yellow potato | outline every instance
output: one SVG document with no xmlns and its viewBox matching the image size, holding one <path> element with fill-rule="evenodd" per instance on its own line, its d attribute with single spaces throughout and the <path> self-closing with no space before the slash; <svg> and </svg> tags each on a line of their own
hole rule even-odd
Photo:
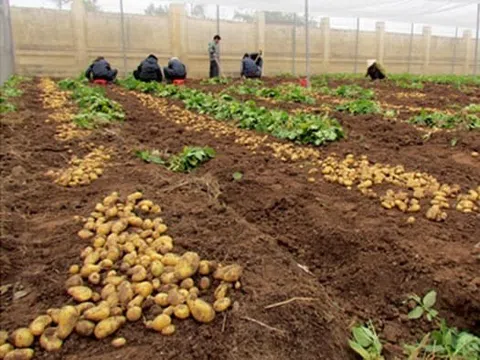
<svg viewBox="0 0 480 360">
<path fill-rule="evenodd" d="M 172 253 L 166 253 L 162 259 L 162 261 L 163 265 L 168 266 L 173 266 L 177 265 L 180 259 L 180 256 L 176 254 Z M 160 240 L 160 238 L 156 240 Z"/>
<path fill-rule="evenodd" d="M 47 310 L 47 314 L 51 317 L 53 322 L 58 324 L 60 312 L 60 309 L 54 308 L 52 308 Z"/>
<path fill-rule="evenodd" d="M 81 229 L 77 234 L 82 240 L 86 240 L 92 237 L 93 237 L 94 233 L 89 230 L 85 229 Z"/>
<path fill-rule="evenodd" d="M 161 330 L 162 335 L 166 335 L 167 336 L 172 335 L 175 331 L 176 330 L 175 325 L 171 324 Z"/>
<path fill-rule="evenodd" d="M 20 348 L 25 348 L 31 346 L 34 340 L 34 336 L 28 328 L 20 328 L 16 330 L 10 335 L 10 341 L 15 347 Z"/>
<path fill-rule="evenodd" d="M 152 283 L 145 281 L 146 282 L 137 283 L 135 286 L 135 293 L 141 295 L 145 298 L 146 298 L 152 293 L 153 289 Z"/>
<path fill-rule="evenodd" d="M 109 269 L 113 267 L 113 261 L 107 258 L 107 259 L 102 260 L 99 265 L 103 269 Z"/>
<path fill-rule="evenodd" d="M 212 270 L 211 267 L 210 262 L 206 260 L 202 260 L 201 262 L 200 260 L 198 272 L 202 275 L 208 275 L 210 274 Z"/>
<path fill-rule="evenodd" d="M 159 315 L 152 321 L 147 322 L 147 327 L 159 332 L 163 330 L 163 329 L 171 324 L 171 317 L 165 314 L 160 314 L 162 315 Z"/>
<path fill-rule="evenodd" d="M 180 287 L 187 290 L 193 287 L 194 286 L 194 282 L 192 278 L 186 278 L 181 282 Z"/>
<path fill-rule="evenodd" d="M 105 213 L 105 214 L 107 218 L 111 218 L 117 216 L 118 212 L 118 208 L 116 207 L 111 207 L 113 208 L 109 208 Z"/>
<path fill-rule="evenodd" d="M 14 347 L 10 344 L 7 343 L 0 345 L 0 359 L 5 359 L 3 358 L 7 355 L 6 354 L 14 350 Z"/>
<path fill-rule="evenodd" d="M 85 311 L 94 307 L 95 307 L 95 304 L 92 302 L 83 302 L 85 303 L 81 303 L 75 306 L 79 315 L 82 315 Z"/>
<path fill-rule="evenodd" d="M 101 302 L 99 305 L 89 309 L 84 312 L 83 317 L 88 320 L 95 321 L 93 322 L 98 322 L 107 318 L 110 316 L 110 305 L 109 303 L 105 301 L 106 302 Z"/>
<path fill-rule="evenodd" d="M 94 332 L 96 338 L 98 339 L 102 339 L 114 333 L 115 332 L 126 322 L 126 318 L 123 316 L 114 316 L 101 321 L 96 326 Z"/>
<path fill-rule="evenodd" d="M 187 305 L 183 304 L 178 304 L 180 305 L 175 306 L 174 310 L 174 314 L 177 318 L 181 319 L 185 319 L 189 317 L 190 315 L 190 311 Z"/>
<path fill-rule="evenodd" d="M 83 302 L 87 301 L 91 298 L 93 293 L 91 289 L 85 286 L 73 286 L 75 287 L 70 287 L 67 292 L 71 296 L 77 301 L 79 302 Z"/>
<path fill-rule="evenodd" d="M 142 314 L 142 308 L 138 306 L 134 306 L 132 307 L 131 307 L 127 310 L 126 317 L 128 320 L 132 322 L 137 321 L 141 318 Z"/>
<path fill-rule="evenodd" d="M 5 355 L 4 360 L 29 360 L 33 358 L 34 354 L 34 350 L 29 348 L 27 349 L 17 349 L 10 352 Z"/>
<path fill-rule="evenodd" d="M 116 288 L 115 285 L 111 284 L 106 284 L 101 291 L 101 296 L 104 300 L 111 294 L 116 292 Z"/>
<path fill-rule="evenodd" d="M 211 282 L 210 278 L 206 277 L 202 277 L 199 282 L 199 288 L 203 290 L 205 290 L 209 288 L 211 284 Z"/>
<path fill-rule="evenodd" d="M 98 226 L 96 230 L 97 235 L 103 236 L 107 236 L 110 234 L 112 227 L 112 223 L 110 222 L 106 222 L 108 223 L 104 223 Z"/>
<path fill-rule="evenodd" d="M 66 306 L 61 308 L 58 317 L 57 336 L 62 340 L 66 338 L 70 335 L 74 328 L 78 319 L 78 313 L 76 308 L 72 306 Z"/>
<path fill-rule="evenodd" d="M 167 315 L 171 317 L 174 313 L 174 308 L 176 307 L 172 306 L 169 306 L 163 310 L 162 313 L 163 314 Z"/>
<path fill-rule="evenodd" d="M 189 300 L 188 299 L 187 303 L 191 313 L 194 319 L 202 323 L 209 323 L 213 321 L 215 317 L 215 312 L 213 308 L 210 304 L 203 300 L 199 299 Z"/>
<path fill-rule="evenodd" d="M 123 347 L 126 343 L 127 342 L 125 338 L 121 337 L 119 338 L 115 338 L 117 339 L 112 340 L 111 344 L 116 348 L 118 348 Z"/>
<path fill-rule="evenodd" d="M 104 246 L 106 242 L 106 239 L 104 237 L 98 236 L 100 237 L 96 237 L 93 241 L 93 243 L 92 243 L 94 248 L 100 248 Z"/>
<path fill-rule="evenodd" d="M 40 338 L 40 346 L 48 352 L 52 352 L 60 350 L 63 344 L 63 340 L 59 339 L 56 333 L 56 328 L 51 327 L 46 329 L 43 333 Z"/>
<path fill-rule="evenodd" d="M 182 280 L 190 277 L 196 273 L 198 269 L 200 258 L 198 254 L 193 252 L 185 252 L 181 257 L 177 264 L 175 266 L 175 275 L 177 279 Z"/>
<path fill-rule="evenodd" d="M 141 192 L 136 192 L 127 196 L 127 202 L 132 203 L 134 203 L 139 200 L 142 199 L 143 195 Z"/>
<path fill-rule="evenodd" d="M 121 304 L 125 306 L 131 301 L 134 295 L 134 293 L 131 285 L 128 281 L 124 281 L 119 285 L 118 290 L 118 299 Z"/>
<path fill-rule="evenodd" d="M 95 272 L 100 272 L 101 269 L 99 265 L 91 264 L 86 264 L 81 268 L 80 273 L 83 278 L 88 278 L 89 275 Z"/>
<path fill-rule="evenodd" d="M 154 290 L 158 290 L 160 288 L 161 284 L 160 280 L 156 278 L 152 280 L 152 286 Z"/>
<path fill-rule="evenodd" d="M 147 219 L 143 221 L 143 226 L 142 226 L 144 230 L 150 230 L 154 228 L 154 224 L 152 220 L 151 219 Z"/>
<path fill-rule="evenodd" d="M 111 308 L 111 316 L 119 316 L 123 315 L 123 309 L 121 307 L 117 306 Z"/>
<path fill-rule="evenodd" d="M 106 301 L 110 306 L 110 307 L 114 307 L 117 306 L 120 302 L 119 298 L 119 294 L 116 292 L 113 293 L 107 296 Z"/>
<path fill-rule="evenodd" d="M 147 271 L 146 270 L 143 266 L 139 265 L 135 265 L 131 272 L 132 274 L 132 281 L 136 282 L 140 282 L 146 279 L 147 275 Z"/>
<path fill-rule="evenodd" d="M 42 315 L 40 316 L 39 316 L 30 323 L 29 328 L 30 332 L 35 336 L 39 336 L 44 332 L 45 328 L 49 326 L 52 322 L 52 318 L 48 315 Z"/>
<path fill-rule="evenodd" d="M 1 331 L 0 332 L 0 345 L 1 345 L 5 344 L 8 339 L 9 335 L 8 337 L 8 332 L 3 330 Z"/>
<path fill-rule="evenodd" d="M 189 294 L 193 294 L 197 296 L 199 295 L 200 291 L 197 287 L 191 287 L 193 288 L 189 289 Z"/>
<path fill-rule="evenodd" d="M 84 285 L 83 284 L 83 280 L 81 276 L 77 274 L 68 278 L 65 282 L 65 288 L 68 289 L 71 287 L 80 286 Z"/>
<path fill-rule="evenodd" d="M 220 284 L 216 289 L 214 293 L 215 299 L 221 299 L 226 297 L 229 289 L 230 288 L 229 284 L 222 283 L 224 284 Z"/>
<path fill-rule="evenodd" d="M 151 263 L 151 272 L 154 277 L 158 277 L 161 276 L 164 270 L 164 267 L 162 262 L 156 260 Z"/>
<path fill-rule="evenodd" d="M 119 286 L 125 279 L 125 277 L 123 276 L 119 276 L 113 275 L 115 276 L 107 276 L 103 282 L 104 285 L 110 284 L 115 286 Z"/>
<path fill-rule="evenodd" d="M 165 272 L 161 275 L 160 279 L 163 284 L 173 284 L 178 282 L 178 280 L 176 277 L 174 272 Z"/>
<path fill-rule="evenodd" d="M 132 216 L 128 218 L 128 223 L 132 226 L 140 228 L 143 228 L 143 222 L 142 218 L 136 216 Z"/>
<path fill-rule="evenodd" d="M 230 307 L 232 303 L 230 298 L 226 297 L 219 299 L 214 302 L 213 307 L 216 312 L 222 312 L 226 310 Z"/>
<path fill-rule="evenodd" d="M 169 305 L 168 298 L 168 294 L 166 293 L 159 293 L 155 296 L 154 300 L 156 304 L 161 306 L 164 307 L 168 306 Z"/>
<path fill-rule="evenodd" d="M 140 306 L 141 307 L 145 299 L 142 295 L 137 295 L 129 302 L 127 306 L 128 308 L 136 306 Z"/>
<path fill-rule="evenodd" d="M 113 224 L 111 228 L 111 232 L 115 234 L 119 234 L 120 233 L 126 229 L 128 225 L 128 221 L 124 219 L 120 219 L 122 220 L 119 220 L 114 223 Z"/>
<path fill-rule="evenodd" d="M 79 265 L 75 265 L 77 264 L 70 266 L 69 271 L 69 273 L 73 275 L 73 274 L 77 274 L 80 270 L 80 269 Z"/>
<path fill-rule="evenodd" d="M 186 300 L 185 296 L 184 296 L 176 289 L 171 289 L 168 293 L 168 302 L 169 304 L 175 306 L 184 303 Z"/>
<path fill-rule="evenodd" d="M 88 336 L 92 335 L 95 327 L 95 323 L 91 321 L 87 320 L 81 320 L 79 321 L 78 321 L 75 327 L 75 329 L 76 333 L 82 336 L 88 337 Z"/>
<path fill-rule="evenodd" d="M 213 275 L 215 279 L 217 279 L 229 282 L 235 282 L 239 280 L 242 274 L 243 269 L 240 265 L 232 264 L 234 265 L 230 265 L 218 268 L 217 269 Z"/>
<path fill-rule="evenodd" d="M 114 204 L 118 201 L 119 196 L 117 192 L 114 192 L 108 196 L 104 198 L 103 203 L 104 206 L 107 207 L 108 207 Z"/>
</svg>

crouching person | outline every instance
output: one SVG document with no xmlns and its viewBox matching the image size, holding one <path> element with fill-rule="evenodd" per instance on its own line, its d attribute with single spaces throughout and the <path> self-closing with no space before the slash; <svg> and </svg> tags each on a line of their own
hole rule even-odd
<svg viewBox="0 0 480 360">
<path fill-rule="evenodd" d="M 162 76 L 161 68 L 158 63 L 158 59 L 155 55 L 151 54 L 147 58 L 142 61 L 137 68 L 133 73 L 134 78 L 141 81 L 146 82 L 156 81 L 161 82 L 163 77 Z"/>
<path fill-rule="evenodd" d="M 117 69 L 111 69 L 110 65 L 105 59 L 101 56 L 96 58 L 94 62 L 90 65 L 86 71 L 85 76 L 90 80 L 88 81 L 93 81 L 99 79 L 104 80 L 108 82 L 113 82 L 116 78 L 118 72 Z"/>
<path fill-rule="evenodd" d="M 377 61 L 373 59 L 367 61 L 367 67 L 368 65 L 367 72 L 365 76 L 366 77 L 370 77 L 372 81 L 377 80 L 381 80 L 386 78 L 386 72 L 382 65 L 381 64 L 376 62 Z"/>
<path fill-rule="evenodd" d="M 261 69 L 250 56 L 249 54 L 245 53 L 242 60 L 241 73 L 241 77 L 250 78 L 260 78 L 261 76 Z"/>
<path fill-rule="evenodd" d="M 167 67 L 164 67 L 164 71 L 165 77 L 167 83 L 171 83 L 175 80 L 181 80 L 185 79 L 187 75 L 186 67 L 177 57 L 173 57 L 169 59 L 169 61 Z"/>
</svg>

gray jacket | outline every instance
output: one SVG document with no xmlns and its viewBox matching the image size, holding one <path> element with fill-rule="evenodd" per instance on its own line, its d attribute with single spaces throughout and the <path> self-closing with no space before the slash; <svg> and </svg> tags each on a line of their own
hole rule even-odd
<svg viewBox="0 0 480 360">
<path fill-rule="evenodd" d="M 215 61 L 215 59 L 219 60 L 220 58 L 220 49 L 219 44 L 215 43 L 215 41 L 213 41 L 208 44 L 208 49 L 210 61 Z"/>
</svg>

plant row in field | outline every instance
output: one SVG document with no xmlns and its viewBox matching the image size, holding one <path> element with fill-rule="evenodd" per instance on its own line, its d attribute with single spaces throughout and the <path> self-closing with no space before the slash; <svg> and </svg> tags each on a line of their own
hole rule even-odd
<svg viewBox="0 0 480 360">
<path fill-rule="evenodd" d="M 160 97 L 168 97 L 182 100 L 188 110 L 193 110 L 201 114 L 208 114 L 219 120 L 230 120 L 235 122 L 238 127 L 268 133 L 278 138 L 291 140 L 304 144 L 320 145 L 340 139 L 345 135 L 338 121 L 325 115 L 321 116 L 310 114 L 290 114 L 285 111 L 273 110 L 257 106 L 254 101 L 239 102 L 224 94 L 217 97 L 211 94 L 188 88 L 154 83 L 143 83 L 131 78 L 119 82 L 125 88 L 153 94 Z"/>
<path fill-rule="evenodd" d="M 85 81 L 77 79 L 66 79 L 59 82 L 58 84 L 61 89 L 71 91 L 71 95 L 80 109 L 80 112 L 73 117 L 74 123 L 80 127 L 90 129 L 116 121 L 124 120 L 125 115 L 122 106 L 116 102 L 108 98 L 105 94 L 104 88 L 96 86 L 91 88 Z"/>
<path fill-rule="evenodd" d="M 472 104 L 453 114 L 438 112 L 431 112 L 423 111 L 418 115 L 412 117 L 409 122 L 413 124 L 420 125 L 432 128 L 453 129 L 453 128 L 462 127 L 468 130 L 480 130 L 480 105 L 476 104 Z"/>
<path fill-rule="evenodd" d="M 10 102 L 8 98 L 17 97 L 23 94 L 22 90 L 18 89 L 18 85 L 24 80 L 22 77 L 16 76 L 12 76 L 1 86 L 0 91 L 0 114 L 16 111 L 16 106 Z"/>
</svg>

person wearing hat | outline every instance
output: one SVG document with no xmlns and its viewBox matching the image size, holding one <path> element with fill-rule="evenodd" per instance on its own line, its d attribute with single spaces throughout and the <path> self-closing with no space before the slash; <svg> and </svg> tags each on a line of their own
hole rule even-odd
<svg viewBox="0 0 480 360">
<path fill-rule="evenodd" d="M 221 38 L 219 35 L 215 35 L 213 39 L 213 41 L 208 44 L 208 48 L 210 63 L 209 76 L 210 78 L 217 77 L 220 75 L 220 49 L 219 45 Z"/>
<path fill-rule="evenodd" d="M 385 70 L 381 64 L 379 63 L 374 59 L 371 59 L 367 60 L 367 72 L 365 76 L 365 77 L 369 76 L 370 77 L 372 81 L 386 78 L 386 74 Z"/>
<path fill-rule="evenodd" d="M 156 81 L 161 82 L 163 77 L 161 71 L 156 55 L 151 54 L 140 63 L 137 69 L 133 73 L 134 78 L 141 81 L 146 82 Z"/>
<path fill-rule="evenodd" d="M 167 83 L 171 83 L 175 80 L 178 80 L 185 79 L 187 74 L 186 70 L 186 66 L 180 61 L 178 57 L 173 57 L 169 59 L 167 66 L 163 69 L 165 77 Z"/>
<path fill-rule="evenodd" d="M 260 78 L 262 73 L 261 66 L 260 68 L 248 53 L 245 53 L 242 60 L 241 71 L 241 77 L 250 78 Z"/>
<path fill-rule="evenodd" d="M 98 56 L 94 61 L 86 70 L 85 75 L 90 81 L 99 80 L 104 80 L 108 82 L 113 82 L 116 77 L 118 72 L 117 69 L 111 69 L 110 65 L 103 56 Z"/>
</svg>

